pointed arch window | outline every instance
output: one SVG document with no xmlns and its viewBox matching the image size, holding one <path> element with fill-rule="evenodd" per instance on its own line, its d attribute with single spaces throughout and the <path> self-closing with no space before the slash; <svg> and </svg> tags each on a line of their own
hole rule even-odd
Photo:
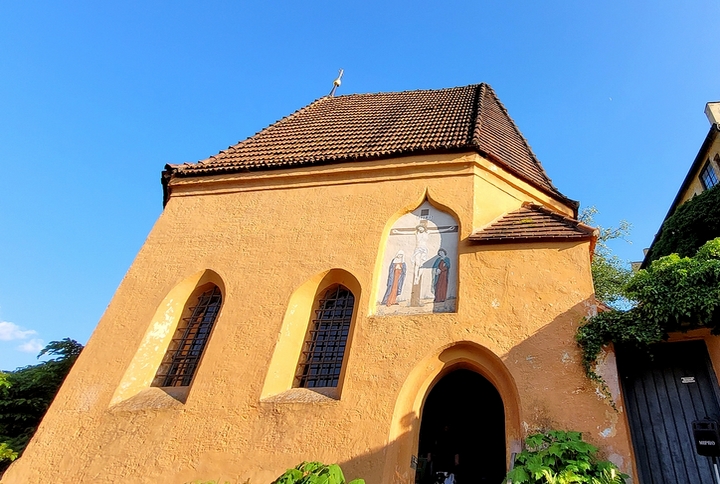
<svg viewBox="0 0 720 484">
<path fill-rule="evenodd" d="M 354 309 L 355 298 L 352 292 L 344 286 L 337 284 L 327 289 L 322 297 L 318 300 L 304 345 L 295 378 L 296 386 L 305 388 L 328 387 L 337 387 L 339 382 Z"/>
<path fill-rule="evenodd" d="M 214 285 L 205 291 L 199 296 L 196 304 L 188 308 L 189 317 L 182 318 L 155 378 L 154 386 L 168 387 L 189 386 L 195 373 L 207 343 L 222 303 L 222 295 L 220 289 Z"/>
</svg>

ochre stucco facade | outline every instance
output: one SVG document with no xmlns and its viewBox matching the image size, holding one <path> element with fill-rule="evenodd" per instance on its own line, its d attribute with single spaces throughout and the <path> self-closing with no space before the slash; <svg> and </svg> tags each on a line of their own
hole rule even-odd
<svg viewBox="0 0 720 484">
<path fill-rule="evenodd" d="M 601 369 L 616 395 L 617 411 L 584 375 L 574 334 L 583 317 L 595 312 L 590 266 L 590 240 L 481 245 L 469 243 L 468 235 L 529 201 L 572 217 L 574 208 L 517 178 L 479 154 L 470 152 L 173 180 L 168 203 L 22 458 L 12 465 L 1 482 L 9 484 L 96 482 L 181 483 L 198 479 L 265 484 L 305 459 L 340 463 L 348 478 L 363 477 L 369 483 L 413 483 L 412 455 L 416 454 L 423 401 L 433 384 L 454 368 L 470 368 L 487 378 L 499 392 L 504 403 L 508 462 L 529 431 L 552 428 L 578 430 L 626 472 L 632 473 L 631 447 L 611 353 Z M 459 225 L 457 313 L 373 317 L 378 278 L 386 277 L 378 264 L 391 223 L 426 200 L 457 218 Z M 291 386 L 314 298 L 332 282 L 342 282 L 356 295 L 356 307 L 339 388 L 327 394 Z M 210 281 L 223 291 L 222 307 L 192 386 L 167 391 L 150 385 L 180 314 L 193 292 Z"/>
</svg>

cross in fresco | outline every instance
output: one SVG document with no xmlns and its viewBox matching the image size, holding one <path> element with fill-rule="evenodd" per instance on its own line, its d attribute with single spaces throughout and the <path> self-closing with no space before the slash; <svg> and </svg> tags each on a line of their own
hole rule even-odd
<svg viewBox="0 0 720 484">
<path fill-rule="evenodd" d="M 421 306 L 420 299 L 420 289 L 422 280 L 422 276 L 420 272 L 421 267 L 429 259 L 429 252 L 427 244 L 431 234 L 449 233 L 458 232 L 458 225 L 444 226 L 428 227 L 427 219 L 421 219 L 416 227 L 396 228 L 391 229 L 390 236 L 397 235 L 415 235 L 416 243 L 411 259 L 413 266 L 413 282 L 410 302 L 410 306 L 415 307 Z"/>
</svg>

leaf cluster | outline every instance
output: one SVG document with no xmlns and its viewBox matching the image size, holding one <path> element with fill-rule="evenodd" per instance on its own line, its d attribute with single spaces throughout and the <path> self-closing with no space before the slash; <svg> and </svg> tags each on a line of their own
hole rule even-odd
<svg viewBox="0 0 720 484">
<path fill-rule="evenodd" d="M 627 299 L 623 289 L 631 277 L 632 272 L 626 263 L 613 254 L 607 243 L 618 239 L 628 241 L 631 226 L 629 222 L 622 219 L 617 227 L 604 227 L 596 225 L 593 217 L 599 212 L 596 208 L 591 206 L 583 210 L 578 219 L 586 224 L 597 227 L 599 233 L 592 261 L 591 267 L 596 299 L 610 306 L 623 305 Z"/>
<path fill-rule="evenodd" d="M 705 243 L 693 257 L 682 257 L 672 254 L 653 261 L 649 267 L 634 274 L 625 286 L 624 290 L 630 299 L 636 301 L 636 306 L 624 311 L 613 310 L 601 313 L 591 318 L 577 330 L 576 338 L 583 352 L 583 365 L 590 378 L 601 381 L 600 377 L 594 372 L 593 367 L 603 347 L 611 342 L 647 351 L 650 345 L 667 339 L 668 333 L 704 327 L 710 328 L 713 334 L 720 334 L 720 237 Z"/>
<path fill-rule="evenodd" d="M 319 462 L 303 462 L 293 469 L 289 469 L 283 474 L 275 480 L 272 484 L 346 484 L 345 477 L 341 469 L 337 464 L 325 465 Z M 355 479 L 348 484 L 365 484 L 364 479 Z"/>
<path fill-rule="evenodd" d="M 562 484 L 579 483 L 602 484 L 623 484 L 628 476 L 620 472 L 614 464 L 608 461 L 600 460 L 597 456 L 598 449 L 592 445 L 582 440 L 581 433 L 569 431 L 549 431 L 528 436 L 525 442 L 525 449 L 516 457 L 515 465 L 506 476 L 505 483 L 522 484 Z"/>
<path fill-rule="evenodd" d="M 647 256 L 647 261 L 653 261 L 665 256 L 675 253 L 682 257 L 692 256 L 707 241 L 720 236 L 720 190 L 717 186 L 705 191 L 680 205 L 670 217 L 664 222 L 658 237 Z"/>
<path fill-rule="evenodd" d="M 83 346 L 76 341 L 68 338 L 51 342 L 37 356 L 52 356 L 50 360 L 34 365 L 24 367 L 12 372 L 0 374 L 0 444 L 12 449 L 20 455 L 37 428 L 37 427 L 64 380 L 81 351 Z M 8 460 L 0 460 L 0 474 L 4 471 L 9 464 Z"/>
<path fill-rule="evenodd" d="M 6 460 L 12 462 L 18 457 L 18 453 L 14 451 L 9 447 L 7 443 L 0 443 L 0 461 L 4 461 Z"/>
</svg>

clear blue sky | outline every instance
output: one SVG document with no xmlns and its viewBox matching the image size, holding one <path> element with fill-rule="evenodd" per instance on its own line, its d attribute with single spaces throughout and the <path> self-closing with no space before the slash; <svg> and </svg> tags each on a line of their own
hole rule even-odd
<svg viewBox="0 0 720 484">
<path fill-rule="evenodd" d="M 720 70 L 717 21 L 720 17 L 718 1 L 515 1 L 375 2 L 169 2 L 36 2 L 0 2 L 0 369 L 32 364 L 40 346 L 65 336 L 86 342 L 161 210 L 160 172 L 165 164 L 200 160 L 254 133 L 278 119 L 328 93 L 339 68 L 346 69 L 340 94 L 448 87 L 483 82 L 492 85 L 560 190 L 585 206 L 596 205 L 600 225 L 613 225 L 623 218 L 633 223 L 632 243 L 614 246 L 623 259 L 638 260 L 654 235 L 710 126 L 703 113 L 705 102 L 720 100 Z"/>
</svg>

